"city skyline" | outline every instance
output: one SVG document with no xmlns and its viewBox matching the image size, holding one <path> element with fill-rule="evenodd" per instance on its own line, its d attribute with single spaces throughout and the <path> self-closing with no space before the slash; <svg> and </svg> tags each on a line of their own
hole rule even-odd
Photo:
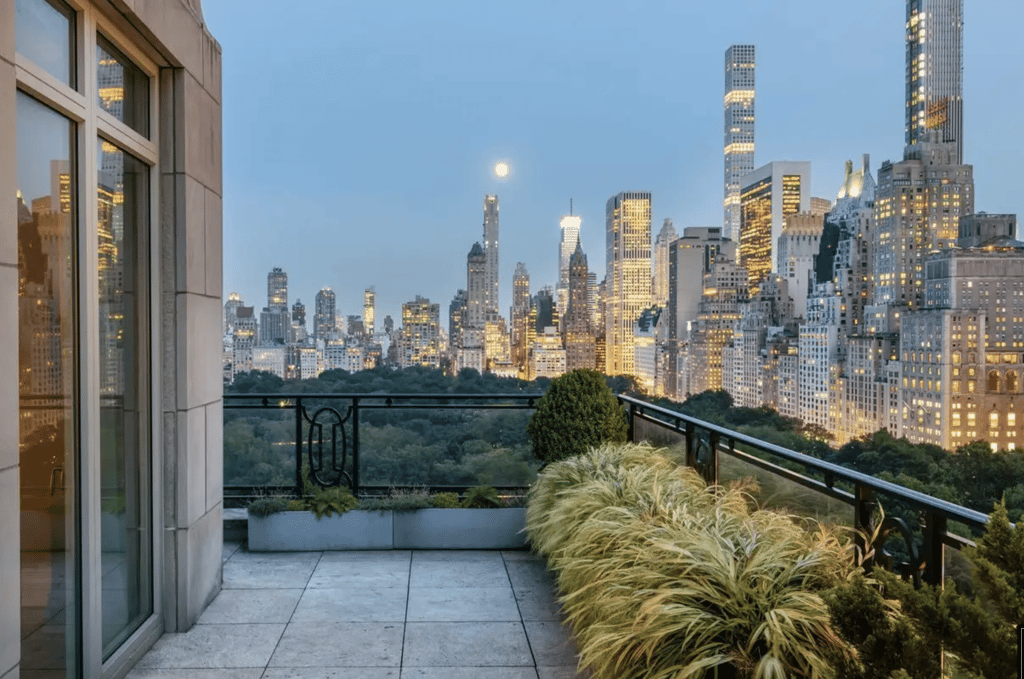
<svg viewBox="0 0 1024 679">
<path fill-rule="evenodd" d="M 253 128 L 236 113 L 266 100 L 266 90 L 248 69 L 264 60 L 250 57 L 242 37 L 253 30 L 298 31 L 291 18 L 275 12 L 254 12 L 243 21 L 213 0 L 204 7 L 212 29 L 236 59 L 225 63 L 225 292 L 238 291 L 246 301 L 259 298 L 265 272 L 278 265 L 292 274 L 292 290 L 308 303 L 323 286 L 337 292 L 339 314 L 360 313 L 364 287 L 376 285 L 379 315 L 400 316 L 400 305 L 418 294 L 444 301 L 465 284 L 459 261 L 480 231 L 479 201 L 484 194 L 498 194 L 504 208 L 500 297 L 503 310 L 511 299 L 511 266 L 525 261 L 535 287 L 557 283 L 558 221 L 571 197 L 581 221 L 581 240 L 599 281 L 603 276 L 603 207 L 609 196 L 628 189 L 652 192 L 652 223 L 671 217 L 679 230 L 692 225 L 718 225 L 721 219 L 722 55 L 731 44 L 754 44 L 757 49 L 757 166 L 774 160 L 807 159 L 813 165 L 812 195 L 832 199 L 842 183 L 844 162 L 870 152 L 876 165 L 901 158 L 905 139 L 905 4 L 865 3 L 836 23 L 833 9 L 809 3 L 788 5 L 786 12 L 742 3 L 732 8 L 613 8 L 605 18 L 599 8 L 555 7 L 539 23 L 531 13 L 448 4 L 436 8 L 430 36 L 414 30 L 423 10 L 410 6 L 393 27 L 371 7 L 348 7 L 345 22 L 361 28 L 345 48 L 326 48 L 317 31 L 331 22 L 297 22 L 314 34 L 267 73 L 290 88 L 279 67 L 307 82 L 295 59 L 336 64 L 351 96 L 340 97 L 314 89 L 303 124 L 277 123 L 273 109 L 264 120 L 280 132 L 253 146 Z M 1016 7 L 1004 2 L 965 7 L 964 68 L 964 161 L 976 166 L 977 209 L 1002 213 L 1024 213 L 1009 167 L 1021 150 L 1015 138 L 985 133 L 1003 124 L 1002 109 L 1020 105 L 1024 49 L 1012 37 Z M 630 49 L 607 44 L 626 12 L 650 39 L 626 41 Z M 325 149 L 330 161 L 316 160 L 302 182 L 275 169 L 305 161 L 313 144 Z M 298 221 L 317 247 L 303 247 L 283 225 Z M 486 39 L 467 32 L 462 16 L 494 26 Z M 622 93 L 630 105 L 598 103 L 604 85 Z M 510 163 L 510 175 L 500 180 L 492 171 L 499 159 Z M 327 145 L 308 136 L 315 129 L 332 129 Z M 421 69 L 444 69 L 444 79 L 430 79 Z M 612 133 L 621 133 L 629 144 L 605 144 Z M 309 13 L 327 18 L 328 7 L 312 6 Z M 688 26 L 701 26 L 700 36 L 684 36 Z M 435 94 L 416 85 L 429 81 Z"/>
</svg>

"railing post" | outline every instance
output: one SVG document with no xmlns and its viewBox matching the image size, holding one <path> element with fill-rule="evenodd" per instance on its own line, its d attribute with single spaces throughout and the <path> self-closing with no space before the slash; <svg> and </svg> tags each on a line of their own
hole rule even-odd
<svg viewBox="0 0 1024 679">
<path fill-rule="evenodd" d="M 631 402 L 628 405 L 628 425 L 627 440 L 633 443 L 637 443 L 636 438 L 635 420 L 636 412 L 636 405 Z"/>
<path fill-rule="evenodd" d="M 296 448 L 295 452 L 296 456 L 295 474 L 296 490 L 296 498 L 301 499 L 303 495 L 304 488 L 302 470 L 302 466 L 303 448 L 302 443 L 303 440 L 302 431 L 303 409 L 301 397 L 296 397 L 294 409 L 295 411 L 295 444 Z"/>
<path fill-rule="evenodd" d="M 713 488 L 718 486 L 718 449 L 720 441 L 720 434 L 712 430 L 709 434 L 709 457 L 706 468 L 705 474 L 705 478 L 709 486 Z"/>
<path fill-rule="evenodd" d="M 868 556 L 870 552 L 874 547 L 871 543 L 870 539 L 873 533 L 873 493 L 871 489 L 863 486 L 858 483 L 855 487 L 854 524 L 855 532 L 854 536 L 855 544 L 864 560 L 862 565 L 869 573 L 874 563 L 874 555 Z"/>
<path fill-rule="evenodd" d="M 352 494 L 357 497 L 359 492 L 359 460 L 360 454 L 359 431 L 359 397 L 352 398 L 353 453 L 352 490 Z"/>
<path fill-rule="evenodd" d="M 686 422 L 685 427 L 686 463 L 690 468 L 697 469 L 697 462 L 695 450 L 695 425 L 691 422 Z"/>
<path fill-rule="evenodd" d="M 925 517 L 923 555 L 925 568 L 923 578 L 925 582 L 940 587 L 944 581 L 944 538 L 948 529 L 948 523 L 946 517 L 930 511 Z"/>
</svg>

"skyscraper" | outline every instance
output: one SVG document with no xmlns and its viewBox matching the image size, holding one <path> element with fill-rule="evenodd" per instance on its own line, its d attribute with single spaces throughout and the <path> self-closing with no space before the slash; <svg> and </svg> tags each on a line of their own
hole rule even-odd
<svg viewBox="0 0 1024 679">
<path fill-rule="evenodd" d="M 581 220 L 579 216 L 573 215 L 570 202 L 570 214 L 562 217 L 560 223 L 561 236 L 558 249 L 559 263 L 559 276 L 556 288 L 556 296 L 559 309 L 564 318 L 568 302 L 569 275 L 570 259 L 577 245 L 580 235 L 580 228 Z"/>
<path fill-rule="evenodd" d="M 529 346 L 528 339 L 528 329 L 531 303 L 529 274 L 524 263 L 518 262 L 516 266 L 513 278 L 513 303 L 511 309 L 511 359 L 513 364 L 520 372 L 525 379 Z"/>
<path fill-rule="evenodd" d="M 751 45 L 733 45 L 725 52 L 724 139 L 724 237 L 736 240 L 740 231 L 740 182 L 743 176 L 754 170 L 755 133 L 755 47 Z"/>
<path fill-rule="evenodd" d="M 592 328 L 589 304 L 589 290 L 588 286 L 589 272 L 587 259 L 582 250 L 580 241 L 577 239 L 575 250 L 570 259 L 570 265 L 566 311 L 562 317 L 563 339 L 566 352 L 566 370 L 570 371 L 579 368 L 593 369 L 595 365 L 595 340 Z"/>
<path fill-rule="evenodd" d="M 287 275 L 280 267 L 275 267 L 268 275 L 268 301 L 267 305 L 269 309 L 276 310 L 287 307 L 288 296 L 287 289 Z"/>
<path fill-rule="evenodd" d="M 364 290 L 364 314 L 363 318 L 365 330 L 367 337 L 372 338 L 375 331 L 375 288 L 372 285 Z"/>
<path fill-rule="evenodd" d="M 486 322 L 488 315 L 497 315 L 499 307 L 499 289 L 498 285 L 499 265 L 499 202 L 497 196 L 486 195 L 484 201 L 483 250 L 486 257 L 484 271 L 484 318 Z"/>
<path fill-rule="evenodd" d="M 605 373 L 611 375 L 634 374 L 634 354 L 633 327 L 641 312 L 651 304 L 651 192 L 621 192 L 608 200 L 606 207 L 606 340 Z"/>
<path fill-rule="evenodd" d="M 750 294 L 756 293 L 758 283 L 766 278 L 770 272 L 780 270 L 777 260 L 777 242 L 783 232 L 785 216 L 810 210 L 810 163 L 806 161 L 775 161 L 767 164 L 743 177 L 741 181 L 741 226 L 739 234 L 739 265 L 748 271 Z"/>
<path fill-rule="evenodd" d="M 929 137 L 929 132 L 935 130 L 935 141 L 954 144 L 952 164 L 963 164 L 963 0 L 906 0 L 906 140 L 905 159 L 915 157 L 916 148 Z"/>
<path fill-rule="evenodd" d="M 318 340 L 327 340 L 334 331 L 336 323 L 336 297 L 331 288 L 325 287 L 318 292 L 315 299 L 314 334 L 314 338 Z"/>
<path fill-rule="evenodd" d="M 660 306 L 664 306 L 668 303 L 669 289 L 669 251 L 671 243 L 678 238 L 671 219 L 664 219 L 663 226 L 655 240 L 653 261 L 652 266 L 653 271 L 652 286 L 653 302 Z"/>
<path fill-rule="evenodd" d="M 485 367 L 484 341 L 486 324 L 488 316 L 487 299 L 489 285 L 487 265 L 488 261 L 486 252 L 477 241 L 472 247 L 467 256 L 467 273 L 466 310 L 463 319 L 462 346 L 457 352 L 457 369 L 473 368 L 482 373 Z"/>
</svg>

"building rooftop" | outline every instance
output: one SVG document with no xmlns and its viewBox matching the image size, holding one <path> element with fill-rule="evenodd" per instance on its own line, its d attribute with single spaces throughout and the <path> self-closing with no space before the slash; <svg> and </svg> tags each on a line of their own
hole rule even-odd
<svg viewBox="0 0 1024 679">
<path fill-rule="evenodd" d="M 224 543 L 223 589 L 188 633 L 165 634 L 128 675 L 129 679 L 147 679 L 170 676 L 242 679 L 295 677 L 393 679 L 570 679 L 576 676 L 577 653 L 554 595 L 554 580 L 541 558 L 526 551 L 382 551 L 254 553 L 238 543 Z"/>
</svg>

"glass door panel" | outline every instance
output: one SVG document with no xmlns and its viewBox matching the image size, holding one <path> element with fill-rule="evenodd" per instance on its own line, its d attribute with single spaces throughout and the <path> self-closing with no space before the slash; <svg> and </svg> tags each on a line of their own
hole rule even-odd
<svg viewBox="0 0 1024 679">
<path fill-rule="evenodd" d="M 98 237 L 101 467 L 102 613 L 104 658 L 108 657 L 152 612 L 152 570 L 149 501 L 149 385 L 148 280 L 149 167 L 111 143 L 99 139 L 97 151 L 98 165 Z"/>
<path fill-rule="evenodd" d="M 77 419 L 80 407 L 77 393 L 76 290 L 76 187 L 74 145 L 75 128 L 71 121 L 20 91 L 16 100 L 18 187 L 17 197 L 19 340 L 19 451 L 21 494 L 22 676 L 59 676 L 76 677 L 80 653 L 79 635 L 80 567 L 77 498 Z"/>
</svg>

